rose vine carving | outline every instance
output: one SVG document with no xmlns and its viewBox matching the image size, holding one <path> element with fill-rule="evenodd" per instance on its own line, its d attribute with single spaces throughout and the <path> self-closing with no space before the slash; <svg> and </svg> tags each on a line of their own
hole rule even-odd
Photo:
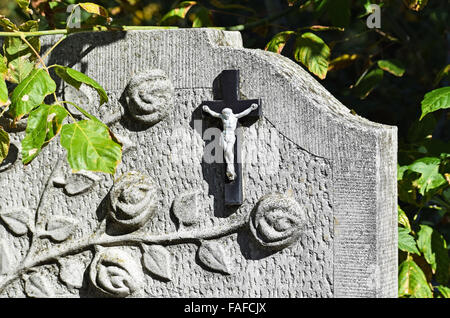
<svg viewBox="0 0 450 318">
<path fill-rule="evenodd" d="M 305 222 L 305 215 L 303 210 L 293 198 L 283 194 L 271 194 L 262 198 L 248 216 L 232 216 L 227 224 L 210 227 L 192 227 L 200 222 L 197 203 L 197 194 L 193 192 L 186 193 L 175 199 L 171 210 L 181 226 L 174 232 L 154 234 L 144 230 L 144 225 L 157 214 L 157 188 L 149 176 L 133 171 L 125 174 L 116 181 L 110 190 L 107 208 L 107 218 L 101 222 L 95 232 L 78 239 L 71 238 L 77 227 L 76 220 L 61 216 L 50 216 L 45 223 L 40 221 L 39 206 L 34 214 L 26 209 L 16 209 L 8 211 L 0 211 L 0 217 L 8 230 L 16 236 L 28 234 L 30 238 L 30 246 L 23 259 L 17 264 L 13 261 L 12 252 L 5 240 L 0 240 L 0 274 L 4 274 L 0 284 L 0 293 L 4 292 L 11 283 L 22 278 L 25 294 L 30 297 L 56 297 L 54 289 L 46 277 L 38 272 L 39 266 L 55 263 L 59 266 L 59 279 L 70 289 L 82 288 L 84 275 L 89 278 L 88 285 L 99 295 L 109 297 L 131 297 L 139 295 L 146 274 L 162 281 L 170 281 L 172 277 L 172 256 L 166 246 L 190 243 L 197 243 L 197 259 L 204 269 L 225 275 L 232 275 L 228 252 L 219 239 L 237 232 L 241 228 L 248 227 L 253 236 L 262 248 L 281 250 L 294 243 L 299 237 Z M 93 251 L 93 255 L 88 266 L 74 256 L 89 250 Z M 36 241 L 48 239 L 53 243 L 52 248 L 42 250 L 37 247 Z M 138 260 L 125 249 L 131 246 L 139 247 L 142 257 Z M 109 225 L 116 230 L 113 234 L 107 231 Z M 49 184 L 53 184 L 54 174 L 49 179 Z"/>
</svg>

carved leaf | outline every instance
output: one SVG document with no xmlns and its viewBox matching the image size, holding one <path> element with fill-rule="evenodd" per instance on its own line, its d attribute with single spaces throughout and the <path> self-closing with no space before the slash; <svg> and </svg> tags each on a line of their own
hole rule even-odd
<svg viewBox="0 0 450 318">
<path fill-rule="evenodd" d="M 185 225 L 191 225 L 197 223 L 199 220 L 199 216 L 197 202 L 197 192 L 193 192 L 182 195 L 178 197 L 174 201 L 173 208 L 173 212 L 179 221 L 181 223 Z"/>
<path fill-rule="evenodd" d="M 52 239 L 57 242 L 61 242 L 66 240 L 74 232 L 76 225 L 76 221 L 66 217 L 57 216 L 53 216 L 48 222 L 46 228 L 45 236 L 49 236 Z"/>
<path fill-rule="evenodd" d="M 144 251 L 142 260 L 145 268 L 151 273 L 157 276 L 166 280 L 171 280 L 172 276 L 171 265 L 172 261 L 171 256 L 168 250 L 162 246 L 156 245 L 147 246 L 142 244 L 142 247 Z"/>
<path fill-rule="evenodd" d="M 0 217 L 7 226 L 9 230 L 13 233 L 17 235 L 25 235 L 28 231 L 30 219 L 30 212 L 25 209 L 15 209 L 10 211 L 1 213 Z"/>
<path fill-rule="evenodd" d="M 101 178 L 92 172 L 86 171 L 79 171 L 78 173 L 74 173 L 69 176 L 66 181 L 65 190 L 68 195 L 77 195 L 83 193 L 87 191 L 95 185 Z"/>
<path fill-rule="evenodd" d="M 49 283 L 46 278 L 41 275 L 36 273 L 30 276 L 25 279 L 25 292 L 28 297 L 39 298 L 51 298 L 55 296 L 52 286 Z"/>
<path fill-rule="evenodd" d="M 10 246 L 5 240 L 1 240 L 0 243 L 0 274 L 5 274 L 9 272 L 11 268 L 12 262 L 12 256 L 10 248 Z"/>
<path fill-rule="evenodd" d="M 210 269 L 214 271 L 220 272 L 226 274 L 230 274 L 228 262 L 228 256 L 225 252 L 222 245 L 215 241 L 204 241 L 198 251 L 198 257 L 201 263 Z"/>
<path fill-rule="evenodd" d="M 77 259 L 64 259 L 59 261 L 60 267 L 60 271 L 59 276 L 62 282 L 63 282 L 70 288 L 81 288 L 83 283 L 83 277 L 85 269 L 86 269 L 84 263 Z"/>
</svg>

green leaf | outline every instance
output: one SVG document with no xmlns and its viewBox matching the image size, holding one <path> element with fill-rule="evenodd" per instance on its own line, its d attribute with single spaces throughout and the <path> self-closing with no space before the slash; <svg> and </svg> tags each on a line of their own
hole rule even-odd
<svg viewBox="0 0 450 318">
<path fill-rule="evenodd" d="M 0 25 L 4 30 L 8 32 L 13 31 L 17 31 L 19 30 L 17 26 L 6 17 L 4 15 L 0 15 Z"/>
<path fill-rule="evenodd" d="M 365 99 L 381 82 L 383 78 L 383 70 L 382 70 L 378 68 L 376 69 L 371 71 L 364 76 L 358 80 L 357 84 L 354 86 L 355 94 L 361 98 L 359 99 Z"/>
<path fill-rule="evenodd" d="M 31 48 L 19 37 L 5 37 L 3 44 L 4 53 L 7 60 L 8 72 L 7 80 L 13 83 L 20 83 L 30 74 L 34 67 L 38 58 Z M 37 21 L 30 20 L 18 27 L 17 30 L 25 32 L 34 32 L 39 30 L 39 26 Z M 36 52 L 40 52 L 41 47 L 40 38 L 38 37 L 28 37 L 27 40 Z"/>
<path fill-rule="evenodd" d="M 428 264 L 431 264 L 432 272 L 436 274 L 436 280 L 441 284 L 447 284 L 449 277 L 450 260 L 449 258 L 447 249 L 447 245 L 443 237 L 440 233 L 429 226 L 425 225 L 420 225 L 420 229 L 418 233 L 418 238 L 417 243 L 419 248 L 423 253 L 424 257 Z"/>
<path fill-rule="evenodd" d="M 213 26 L 213 23 L 211 19 L 211 15 L 209 11 L 209 10 L 203 7 L 199 7 L 198 10 L 195 11 L 193 23 L 192 27 L 194 28 L 205 27 L 209 27 Z"/>
<path fill-rule="evenodd" d="M 47 144 L 56 136 L 57 136 L 61 129 L 63 120 L 67 117 L 68 113 L 61 105 L 50 105 L 42 104 L 35 110 L 31 112 L 28 120 L 25 137 L 22 141 L 22 160 L 24 164 L 30 163 L 40 152 L 43 146 Z"/>
<path fill-rule="evenodd" d="M 439 286 L 437 287 L 439 291 L 444 298 L 450 298 L 450 288 L 443 286 Z"/>
<path fill-rule="evenodd" d="M 22 81 L 14 90 L 11 97 L 11 101 L 12 103 L 9 111 L 16 120 L 21 118 L 43 102 L 46 96 L 55 92 L 56 88 L 56 84 L 55 83 L 44 69 L 36 69 L 31 72 L 29 76 Z"/>
<path fill-rule="evenodd" d="M 411 226 L 408 218 L 405 212 L 398 206 L 398 223 L 402 225 L 407 229 L 410 231 L 407 233 L 411 232 Z"/>
<path fill-rule="evenodd" d="M 33 14 L 33 11 L 29 8 L 30 2 L 30 0 L 16 0 L 16 2 L 23 12 L 29 14 Z"/>
<path fill-rule="evenodd" d="M 4 161 L 7 156 L 9 151 L 10 141 L 9 135 L 6 131 L 5 132 L 1 126 L 0 127 L 0 163 Z"/>
<path fill-rule="evenodd" d="M 405 72 L 405 68 L 401 62 L 397 60 L 393 59 L 389 60 L 381 60 L 377 61 L 378 66 L 383 70 L 388 72 L 398 77 L 399 77 L 403 76 Z"/>
<path fill-rule="evenodd" d="M 86 2 L 88 3 L 80 3 L 77 5 L 87 12 L 91 14 L 95 14 L 103 17 L 107 19 L 109 18 L 109 14 L 107 10 L 103 7 L 94 3 L 90 3 Z"/>
<path fill-rule="evenodd" d="M 269 51 L 274 52 L 280 54 L 285 46 L 287 42 L 290 38 L 296 32 L 292 31 L 285 31 L 277 34 L 269 41 L 265 48 L 266 51 Z"/>
<path fill-rule="evenodd" d="M 75 171 L 85 170 L 96 171 L 114 174 L 117 167 L 121 160 L 122 146 L 113 140 L 108 129 L 105 125 L 93 120 L 85 120 L 70 124 L 64 125 L 61 131 L 61 144 L 68 152 L 67 158 L 71 168 Z"/>
<path fill-rule="evenodd" d="M 429 192 L 438 188 L 446 183 L 445 178 L 439 173 L 439 169 L 441 161 L 439 158 L 431 157 L 424 157 L 413 162 L 408 168 L 410 170 L 421 174 L 420 178 L 416 180 L 419 191 L 420 194 L 424 195 Z"/>
<path fill-rule="evenodd" d="M 402 227 L 398 227 L 398 248 L 403 251 L 420 255 L 420 253 L 418 249 L 417 248 L 416 243 L 413 237 L 409 234 L 410 230 Z"/>
<path fill-rule="evenodd" d="M 66 82 L 71 85 L 77 89 L 79 89 L 83 83 L 95 89 L 100 97 L 100 105 L 104 104 L 104 103 L 108 102 L 108 97 L 103 87 L 99 83 L 82 73 L 71 68 L 57 65 L 53 68 L 55 68 L 55 73 Z"/>
<path fill-rule="evenodd" d="M 433 294 L 427 282 L 425 275 L 418 265 L 411 259 L 407 259 L 399 265 L 399 289 L 398 291 L 399 297 L 405 296 L 409 296 L 417 298 L 432 298 Z"/>
<path fill-rule="evenodd" d="M 9 100 L 8 90 L 7 87 L 5 79 L 1 78 L 0 79 L 0 106 L 3 106 L 7 104 Z"/>
<path fill-rule="evenodd" d="M 184 19 L 191 8 L 197 4 L 197 2 L 195 1 L 183 1 L 175 8 L 171 10 L 161 18 L 160 24 L 162 24 L 173 18 L 179 18 Z"/>
<path fill-rule="evenodd" d="M 436 111 L 436 110 L 450 108 L 450 86 L 446 86 L 448 87 L 443 87 L 432 91 L 427 93 L 421 103 L 422 113 L 420 120 L 429 113 Z"/>
<path fill-rule="evenodd" d="M 7 86 L 5 80 L 5 79 L 7 75 L 7 66 L 4 58 L 0 53 L 0 106 L 4 106 L 4 105 L 8 104 L 9 98 Z"/>
<path fill-rule="evenodd" d="M 436 269 L 436 266 L 435 255 L 432 250 L 431 241 L 433 230 L 430 226 L 424 225 L 420 225 L 420 229 L 418 233 L 417 234 L 418 236 L 417 243 L 420 250 L 423 254 L 426 260 L 431 266 L 433 270 L 433 273 Z"/>
<path fill-rule="evenodd" d="M 296 43 L 294 49 L 294 56 L 296 61 L 300 62 L 306 66 L 310 71 L 321 79 L 325 79 L 328 69 L 330 53 L 330 49 L 321 38 L 312 33 L 307 32 L 303 34 L 297 38 Z"/>
</svg>

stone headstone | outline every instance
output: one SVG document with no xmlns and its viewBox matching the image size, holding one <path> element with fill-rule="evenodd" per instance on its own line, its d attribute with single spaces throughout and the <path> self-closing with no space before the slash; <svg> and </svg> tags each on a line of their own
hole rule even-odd
<svg viewBox="0 0 450 318">
<path fill-rule="evenodd" d="M 353 114 L 298 65 L 283 56 L 259 50 L 244 49 L 240 33 L 206 29 L 165 30 L 73 34 L 48 57 L 48 66 L 56 63 L 75 68 L 98 81 L 106 90 L 110 98 L 108 104 L 98 107 L 97 95 L 85 86 L 78 90 L 58 82 L 58 94 L 62 99 L 76 102 L 106 123 L 124 144 L 123 158 L 115 176 L 89 172 L 72 173 L 65 159 L 65 150 L 53 141 L 30 165 L 23 167 L 20 158 L 20 142 L 26 122 L 19 123 L 12 135 L 11 155 L 0 167 L 0 297 L 380 297 L 397 297 L 396 128 L 373 123 Z M 239 100 L 261 100 L 263 111 L 257 121 L 237 129 L 241 149 L 243 203 L 231 207 L 224 202 L 225 183 L 223 162 L 206 162 L 206 157 L 220 135 L 220 127 L 203 117 L 201 103 L 224 98 L 215 95 L 217 80 L 224 70 L 238 70 L 240 75 Z M 44 50 L 57 40 L 58 36 L 43 37 Z"/>
</svg>

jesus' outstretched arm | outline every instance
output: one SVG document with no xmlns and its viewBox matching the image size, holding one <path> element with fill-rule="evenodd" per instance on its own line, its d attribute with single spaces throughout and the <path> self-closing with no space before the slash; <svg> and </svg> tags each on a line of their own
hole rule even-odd
<svg viewBox="0 0 450 318">
<path fill-rule="evenodd" d="M 218 118 L 219 118 L 222 116 L 218 113 L 213 111 L 206 105 L 204 106 L 203 107 L 203 111 L 207 112 L 208 113 L 212 116 Z"/>
<path fill-rule="evenodd" d="M 242 112 L 235 115 L 237 118 L 241 118 L 247 116 L 249 113 L 258 108 L 258 105 L 256 104 L 252 104 L 250 107 Z"/>
</svg>

